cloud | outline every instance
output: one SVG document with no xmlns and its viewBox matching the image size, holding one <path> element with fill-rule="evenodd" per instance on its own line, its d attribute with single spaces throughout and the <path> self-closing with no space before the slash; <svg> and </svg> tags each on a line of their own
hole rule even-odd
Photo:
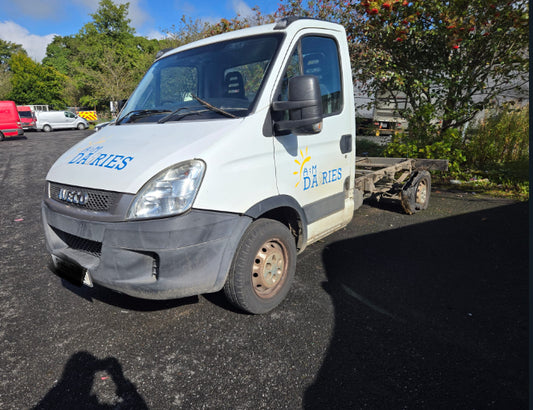
<svg viewBox="0 0 533 410">
<path fill-rule="evenodd" d="M 32 34 L 25 28 L 11 21 L 0 22 L 0 38 L 6 41 L 9 41 L 17 44 L 21 44 L 31 58 L 38 62 L 41 62 L 45 55 L 47 46 L 57 34 L 50 34 L 42 36 Z"/>
<path fill-rule="evenodd" d="M 64 10 L 62 6 L 63 2 L 62 0 L 49 0 L 45 1 L 39 0 L 25 0 L 23 1 L 10 1 L 4 6 L 10 13 L 7 14 L 15 13 L 26 16 L 31 19 L 45 19 L 60 20 L 61 17 L 59 11 Z"/>
<path fill-rule="evenodd" d="M 149 39 L 155 39 L 160 40 L 168 37 L 168 35 L 158 30 L 153 29 L 155 30 L 151 30 L 144 36 L 147 37 Z"/>
<path fill-rule="evenodd" d="M 196 15 L 198 11 L 195 5 L 188 1 L 179 0 L 175 0 L 174 3 L 174 9 L 179 12 L 180 16 L 183 15 L 191 16 L 192 15 Z"/>
<path fill-rule="evenodd" d="M 232 6 L 234 11 L 241 16 L 245 17 L 249 17 L 253 15 L 254 14 L 252 8 L 247 5 L 243 0 L 232 0 Z"/>
</svg>

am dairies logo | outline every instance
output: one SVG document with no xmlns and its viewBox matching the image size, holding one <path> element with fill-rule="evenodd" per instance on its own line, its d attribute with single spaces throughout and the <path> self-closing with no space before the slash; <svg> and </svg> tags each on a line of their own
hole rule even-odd
<svg viewBox="0 0 533 410">
<path fill-rule="evenodd" d="M 300 149 L 300 158 L 294 160 L 299 168 L 298 170 L 293 172 L 293 175 L 298 175 L 298 180 L 295 186 L 296 188 L 300 186 L 306 191 L 324 185 L 338 181 L 342 178 L 342 167 L 324 170 L 319 170 L 319 165 L 312 162 L 312 158 L 309 153 L 308 147 L 305 148 L 305 153 Z"/>
<path fill-rule="evenodd" d="M 90 144 L 89 146 L 82 150 L 71 159 L 68 163 L 69 164 L 92 166 L 114 169 L 119 171 L 125 168 L 135 157 L 111 153 L 104 152 L 104 146 L 102 145 Z"/>
</svg>

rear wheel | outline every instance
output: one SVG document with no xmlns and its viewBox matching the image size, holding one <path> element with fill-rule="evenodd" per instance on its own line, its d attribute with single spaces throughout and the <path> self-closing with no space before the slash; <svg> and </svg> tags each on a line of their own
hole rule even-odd
<svg viewBox="0 0 533 410">
<path fill-rule="evenodd" d="M 237 250 L 224 288 L 224 292 L 228 300 L 237 307 L 247 312 L 255 314 L 266 313 L 280 304 L 287 294 L 293 281 L 296 264 L 296 247 L 294 238 L 286 226 L 277 221 L 268 219 L 259 219 L 251 224 L 244 234 Z"/>
<path fill-rule="evenodd" d="M 420 171 L 416 171 L 402 189 L 401 198 L 401 202 L 404 209 L 407 214 L 413 214 L 420 210 L 424 210 L 428 207 L 431 190 L 431 176 L 429 172 L 425 170 Z"/>
<path fill-rule="evenodd" d="M 5 138 L 3 133 L 1 131 L 0 133 L 0 141 L 3 141 Z"/>
<path fill-rule="evenodd" d="M 47 124 L 45 125 L 44 125 L 42 129 L 43 129 L 44 132 L 51 132 L 52 130 L 51 126 Z"/>
</svg>

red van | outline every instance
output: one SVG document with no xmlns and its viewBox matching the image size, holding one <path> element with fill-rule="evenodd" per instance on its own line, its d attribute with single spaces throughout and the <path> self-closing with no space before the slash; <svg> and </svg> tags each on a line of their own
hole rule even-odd
<svg viewBox="0 0 533 410">
<path fill-rule="evenodd" d="M 24 134 L 21 121 L 15 104 L 13 101 L 0 101 L 0 140 L 2 140 L 6 137 L 20 136 Z"/>
<path fill-rule="evenodd" d="M 30 106 L 17 106 L 17 110 L 24 130 L 35 130 L 36 128 L 36 117 L 35 113 L 31 108 Z"/>
</svg>

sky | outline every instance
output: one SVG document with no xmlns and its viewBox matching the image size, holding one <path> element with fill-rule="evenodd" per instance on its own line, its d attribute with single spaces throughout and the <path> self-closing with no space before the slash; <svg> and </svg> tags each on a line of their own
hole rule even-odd
<svg viewBox="0 0 533 410">
<path fill-rule="evenodd" d="M 22 45 L 30 57 L 39 63 L 45 55 L 47 46 L 56 35 L 65 36 L 76 34 L 84 25 L 92 20 L 90 14 L 94 13 L 98 7 L 99 0 L 0 0 L 0 39 Z M 129 18 L 138 35 L 150 38 L 162 38 L 164 29 L 171 29 L 173 25 L 178 25 L 182 16 L 213 22 L 218 21 L 222 18 L 230 19 L 239 14 L 244 16 L 250 14 L 253 6 L 258 6 L 263 14 L 272 13 L 277 9 L 278 0 L 133 0 L 114 0 L 116 4 L 130 2 L 128 19 Z"/>
</svg>

